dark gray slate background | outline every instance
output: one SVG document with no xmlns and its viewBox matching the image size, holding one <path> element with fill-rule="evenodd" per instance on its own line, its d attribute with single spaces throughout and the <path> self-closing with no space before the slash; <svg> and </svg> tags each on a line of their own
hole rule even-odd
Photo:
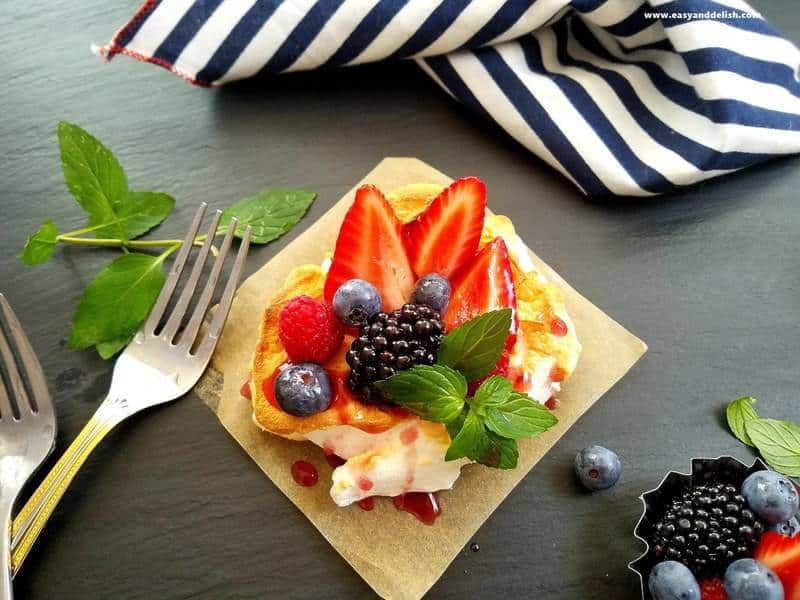
<svg viewBox="0 0 800 600">
<path fill-rule="evenodd" d="M 588 202 L 545 165 L 452 102 L 412 64 L 360 68 L 233 85 L 220 90 L 195 89 L 161 69 L 120 57 L 107 67 L 89 53 L 90 42 L 104 42 L 135 8 L 134 0 L 63 2 L 7 2 L 0 16 L 0 121 L 1 291 L 7 294 L 32 338 L 58 405 L 58 452 L 64 449 L 95 409 L 109 382 L 112 364 L 66 347 L 70 318 L 85 284 L 114 253 L 70 248 L 58 252 L 52 263 L 28 270 L 15 259 L 26 237 L 48 217 L 64 230 L 80 228 L 84 219 L 63 185 L 55 138 L 56 122 L 66 118 L 89 129 L 118 153 L 134 187 L 165 190 L 179 199 L 176 212 L 158 232 L 159 237 L 180 235 L 200 199 L 219 207 L 269 186 L 304 186 L 320 194 L 304 223 L 280 242 L 253 250 L 246 269 L 256 270 L 333 203 L 384 156 L 417 156 L 453 176 L 477 174 L 487 181 L 492 209 L 511 216 L 530 246 L 583 294 L 650 344 L 650 352 L 557 445 L 477 533 L 478 553 L 465 548 L 430 593 L 430 598 L 511 597 L 598 599 L 637 598 L 638 582 L 625 566 L 641 549 L 630 534 L 640 511 L 639 493 L 655 485 L 666 470 L 686 467 L 691 456 L 750 455 L 724 428 L 723 407 L 728 400 L 749 393 L 761 399 L 763 411 L 780 418 L 798 418 L 798 314 L 800 310 L 798 159 L 784 159 L 665 198 Z M 249 459 L 197 397 L 189 397 L 138 416 L 110 436 L 83 468 L 16 582 L 19 598 L 310 598 L 371 597 L 371 591 Z M 622 480 L 613 490 L 595 495 L 583 494 L 572 479 L 571 460 L 577 449 L 595 440 L 618 451 L 625 465 Z M 794 42 L 800 41 L 800 16 L 794 0 L 762 0 L 756 4 Z"/>
</svg>

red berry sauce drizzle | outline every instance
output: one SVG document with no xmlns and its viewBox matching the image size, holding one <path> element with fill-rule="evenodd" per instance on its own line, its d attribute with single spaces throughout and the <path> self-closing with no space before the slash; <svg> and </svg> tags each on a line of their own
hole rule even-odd
<svg viewBox="0 0 800 600">
<path fill-rule="evenodd" d="M 330 466 L 334 469 L 344 464 L 346 461 L 337 455 L 335 454 L 325 454 L 326 460 Z"/>
<path fill-rule="evenodd" d="M 399 510 L 403 510 L 411 514 L 426 525 L 432 525 L 441 513 L 441 509 L 438 499 L 438 493 L 409 492 L 392 498 L 395 507 Z M 312 463 L 302 460 L 294 462 L 291 468 L 292 477 L 297 484 L 306 487 L 314 486 L 319 481 L 319 473 Z M 344 464 L 345 460 L 335 454 L 326 452 L 325 457 L 330 467 L 335 468 Z M 362 510 L 369 511 L 374 510 L 375 502 L 375 497 L 366 497 L 357 503 Z M 373 482 L 362 476 L 358 481 L 359 487 L 366 492 L 373 487 Z"/>
<path fill-rule="evenodd" d="M 291 471 L 294 481 L 299 485 L 306 487 L 314 486 L 319 481 L 319 476 L 317 470 L 314 465 L 306 461 L 298 460 L 292 464 Z"/>
<path fill-rule="evenodd" d="M 240 395 L 249 400 L 252 400 L 251 388 L 250 387 L 249 381 L 247 381 L 241 386 L 240 391 Z"/>
<path fill-rule="evenodd" d="M 375 504 L 374 497 L 368 497 L 361 500 L 357 503 L 360 508 L 365 511 L 369 511 L 373 510 Z"/>
<path fill-rule="evenodd" d="M 393 503 L 398 510 L 403 510 L 413 515 L 422 522 L 428 525 L 432 525 L 441 513 L 441 509 L 438 500 L 438 493 L 413 492 L 409 492 L 393 498 Z"/>
</svg>

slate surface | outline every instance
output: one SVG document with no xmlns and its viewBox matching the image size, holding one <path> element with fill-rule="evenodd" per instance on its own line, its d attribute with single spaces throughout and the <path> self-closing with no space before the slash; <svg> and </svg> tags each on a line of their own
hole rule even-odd
<svg viewBox="0 0 800 600">
<path fill-rule="evenodd" d="M 102 42 L 136 8 L 133 0 L 9 3 L 0 18 L 3 46 L 0 97 L 0 199 L 4 229 L 0 239 L 0 287 L 17 309 L 46 370 L 59 412 L 58 450 L 63 450 L 94 410 L 109 382 L 112 364 L 66 347 L 70 318 L 84 285 L 113 253 L 67 248 L 46 266 L 28 270 L 15 259 L 27 235 L 48 217 L 64 228 L 79 228 L 83 218 L 63 187 L 54 132 L 58 119 L 74 120 L 100 137 L 119 155 L 133 186 L 168 191 L 179 199 L 176 212 L 158 236 L 180 235 L 200 199 L 221 206 L 269 186 L 304 186 L 320 194 L 305 223 L 312 222 L 383 156 L 417 156 L 450 175 L 478 174 L 488 182 L 493 210 L 510 215 L 529 244 L 582 293 L 646 341 L 650 350 L 632 372 L 572 428 L 475 536 L 480 552 L 463 551 L 430 594 L 430 598 L 521 597 L 582 599 L 637 598 L 638 582 L 625 566 L 640 550 L 631 533 L 640 511 L 638 493 L 653 486 L 667 469 L 687 467 L 690 456 L 730 454 L 749 459 L 749 452 L 724 430 L 722 410 L 729 398 L 755 394 L 773 417 L 797 419 L 798 314 L 800 310 L 798 158 L 785 159 L 666 198 L 588 202 L 539 161 L 453 103 L 411 64 L 361 68 L 239 84 L 213 91 L 193 88 L 162 70 L 123 58 L 106 67 L 88 52 L 89 42 Z M 112 434 L 83 469 L 16 581 L 18 598 L 370 598 L 369 589 L 245 455 L 198 398 L 191 396 L 137 417 Z M 617 450 L 625 462 L 622 482 L 611 491 L 590 497 L 579 490 L 569 471 L 575 450 L 595 440 Z M 800 16 L 791 0 L 754 2 L 793 41 L 800 42 Z M 294 232 L 279 242 L 253 251 L 247 267 L 250 273 L 292 239 Z"/>
</svg>

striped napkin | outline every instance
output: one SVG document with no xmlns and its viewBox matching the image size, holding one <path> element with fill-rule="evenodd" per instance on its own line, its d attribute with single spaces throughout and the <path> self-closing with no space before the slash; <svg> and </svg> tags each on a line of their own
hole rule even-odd
<svg viewBox="0 0 800 600">
<path fill-rule="evenodd" d="M 149 0 L 100 52 L 107 60 L 120 53 L 157 64 L 198 85 L 213 86 L 252 76 L 404 58 L 413 59 L 446 93 L 492 121 L 591 196 L 658 194 L 755 164 L 771 158 L 800 151 L 800 52 L 743 0 Z"/>
</svg>

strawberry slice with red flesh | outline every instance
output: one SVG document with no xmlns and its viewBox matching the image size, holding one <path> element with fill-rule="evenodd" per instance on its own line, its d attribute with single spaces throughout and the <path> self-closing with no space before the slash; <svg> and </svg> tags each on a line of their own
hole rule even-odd
<svg viewBox="0 0 800 600">
<path fill-rule="evenodd" d="M 413 270 L 418 277 L 433 273 L 437 273 L 449 278 L 471 260 L 477 251 L 483 226 L 486 203 L 486 192 L 485 185 L 480 179 L 473 177 L 465 177 L 456 181 L 438 195 L 424 212 L 406 226 L 406 246 Z"/>
<path fill-rule="evenodd" d="M 354 202 L 346 215 L 338 235 L 333 258 L 326 280 L 324 294 L 326 301 L 331 302 L 336 290 L 347 280 L 356 278 L 365 280 L 373 284 L 381 294 L 383 312 L 399 309 L 411 297 L 415 280 L 402 240 L 402 227 L 388 201 L 376 187 L 366 184 L 357 190 Z"/>
<path fill-rule="evenodd" d="M 701 595 L 701 600 L 728 600 L 727 592 L 726 594 L 723 582 L 720 578 L 713 578 L 700 581 L 699 584 Z"/>
<path fill-rule="evenodd" d="M 768 567 L 780 578 L 783 585 L 786 600 L 800 600 L 800 535 L 791 538 L 775 532 L 768 531 L 762 537 L 754 553 L 754 558 Z"/>
<path fill-rule="evenodd" d="M 467 321 L 487 312 L 507 308 L 513 309 L 513 317 L 506 348 L 510 349 L 515 342 L 517 329 L 516 300 L 513 275 L 506 245 L 502 238 L 498 237 L 484 247 L 473 257 L 468 266 L 461 270 L 451 282 L 452 288 L 451 298 L 443 319 L 446 332 L 450 331 Z"/>
</svg>

